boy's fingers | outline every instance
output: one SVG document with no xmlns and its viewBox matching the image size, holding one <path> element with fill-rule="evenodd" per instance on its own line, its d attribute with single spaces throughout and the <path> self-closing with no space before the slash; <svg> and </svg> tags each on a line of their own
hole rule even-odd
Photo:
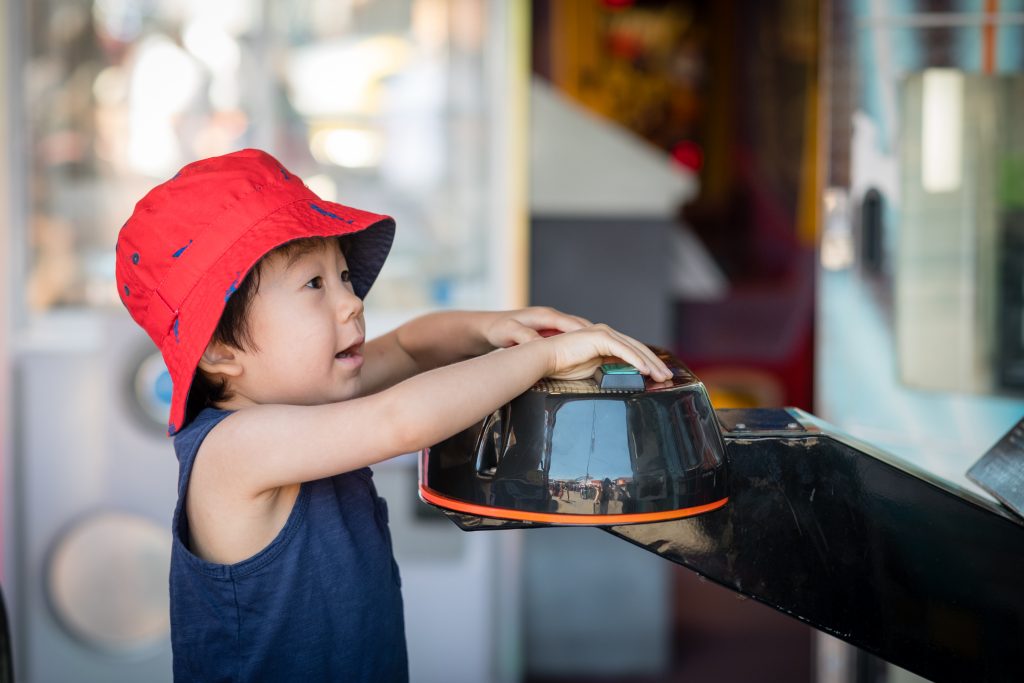
<svg viewBox="0 0 1024 683">
<path fill-rule="evenodd" d="M 671 376 L 671 372 L 665 363 L 658 357 L 656 353 L 643 343 L 640 344 L 641 351 L 649 361 L 649 365 L 662 378 L 666 378 Z"/>
<path fill-rule="evenodd" d="M 540 309 L 538 318 L 532 321 L 535 326 L 556 328 L 564 332 L 574 331 L 589 326 L 585 320 L 576 316 L 569 315 L 553 309 Z"/>
<path fill-rule="evenodd" d="M 510 320 L 509 323 L 510 328 L 506 334 L 504 343 L 506 347 L 519 345 L 554 334 L 559 332 L 556 330 L 545 330 L 539 331 L 516 320 Z"/>
<path fill-rule="evenodd" d="M 631 344 L 635 345 L 643 356 L 647 359 L 648 366 L 659 375 L 664 378 L 671 377 L 672 373 L 667 366 L 649 346 L 627 336 Z"/>
<path fill-rule="evenodd" d="M 609 328 L 609 332 L 620 341 L 636 353 L 639 357 L 643 359 L 643 366 L 637 366 L 638 368 L 645 367 L 652 376 L 663 379 L 671 376 L 671 372 L 664 363 L 651 349 L 644 344 L 628 336 Z"/>
<path fill-rule="evenodd" d="M 518 324 L 512 333 L 512 338 L 516 344 L 524 344 L 530 341 L 542 338 L 542 335 L 536 330 L 526 325 Z"/>
<path fill-rule="evenodd" d="M 608 332 L 613 340 L 613 344 L 614 354 L 632 365 L 645 374 L 651 374 L 653 367 L 638 347 L 621 338 L 613 332 Z"/>
<path fill-rule="evenodd" d="M 645 346 L 646 352 L 651 360 L 651 367 L 657 370 L 658 378 L 662 380 L 668 379 L 672 377 L 672 372 L 664 362 L 655 353 Z"/>
<path fill-rule="evenodd" d="M 594 334 L 598 336 L 594 339 L 604 338 L 604 343 L 598 342 L 598 347 L 607 356 L 615 357 L 632 365 L 642 372 L 656 380 L 662 381 L 671 377 L 672 373 L 656 353 L 643 343 L 604 324 L 588 325 L 587 334 Z"/>
</svg>

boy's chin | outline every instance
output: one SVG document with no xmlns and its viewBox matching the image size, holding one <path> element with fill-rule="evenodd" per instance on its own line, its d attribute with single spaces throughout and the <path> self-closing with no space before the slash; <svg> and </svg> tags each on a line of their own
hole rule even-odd
<svg viewBox="0 0 1024 683">
<path fill-rule="evenodd" d="M 338 402 L 359 397 L 362 392 L 362 386 L 358 377 L 345 382 L 345 385 L 332 392 L 328 402 Z"/>
</svg>

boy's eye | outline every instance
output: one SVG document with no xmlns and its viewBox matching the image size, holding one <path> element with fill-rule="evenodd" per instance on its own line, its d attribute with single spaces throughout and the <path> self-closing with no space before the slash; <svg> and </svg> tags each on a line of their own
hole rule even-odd
<svg viewBox="0 0 1024 683">
<path fill-rule="evenodd" d="M 306 287 L 310 287 L 313 289 L 321 289 L 323 286 L 323 278 L 320 276 L 316 276 L 306 283 Z"/>
<path fill-rule="evenodd" d="M 347 270 L 343 270 L 340 275 L 342 283 L 343 282 L 349 282 L 350 280 L 350 272 Z"/>
</svg>

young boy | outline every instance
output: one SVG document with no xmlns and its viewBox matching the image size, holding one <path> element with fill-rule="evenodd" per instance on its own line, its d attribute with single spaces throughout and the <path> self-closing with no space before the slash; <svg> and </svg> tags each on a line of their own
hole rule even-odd
<svg viewBox="0 0 1024 683">
<path fill-rule="evenodd" d="M 124 305 L 160 348 L 174 384 L 169 428 L 180 465 L 170 576 L 172 648 L 176 681 L 404 681 L 408 678 L 399 574 L 392 555 L 386 508 L 373 487 L 369 465 L 427 447 L 475 423 L 546 375 L 567 378 L 588 377 L 606 355 L 621 358 L 660 381 L 671 373 L 646 346 L 609 328 L 546 308 L 501 312 L 448 312 L 423 316 L 371 341 L 364 340 L 363 299 L 387 257 L 394 231 L 392 219 L 321 200 L 271 156 L 256 149 L 192 163 L 144 196 L 119 234 L 117 249 L 117 282 Z M 543 339 L 541 329 L 555 329 L 566 333 Z"/>
</svg>

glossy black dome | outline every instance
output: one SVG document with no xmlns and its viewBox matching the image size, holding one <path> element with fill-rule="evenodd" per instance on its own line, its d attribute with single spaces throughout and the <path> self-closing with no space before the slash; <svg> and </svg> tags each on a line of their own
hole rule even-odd
<svg viewBox="0 0 1024 683">
<path fill-rule="evenodd" d="M 422 452 L 420 472 L 420 494 L 422 499 L 447 511 L 463 528 L 477 528 L 470 518 L 502 520 L 519 524 L 569 524 L 602 525 L 662 521 L 698 514 L 724 505 L 727 500 L 726 458 L 719 427 L 705 388 L 687 368 L 665 352 L 658 353 L 674 372 L 673 379 L 658 383 L 643 377 L 643 390 L 603 389 L 596 378 L 571 381 L 543 380 L 478 424 Z M 605 385 L 626 386 L 621 377 L 608 377 Z"/>
</svg>

